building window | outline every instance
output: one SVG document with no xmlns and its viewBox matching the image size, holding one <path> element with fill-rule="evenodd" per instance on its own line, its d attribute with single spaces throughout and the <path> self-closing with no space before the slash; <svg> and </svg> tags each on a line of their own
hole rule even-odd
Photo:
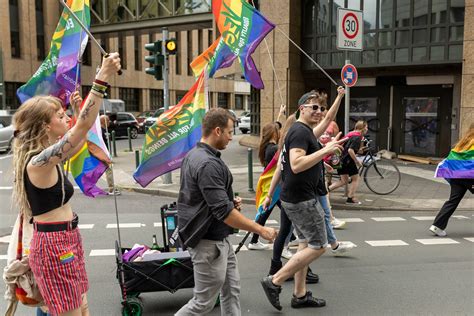
<svg viewBox="0 0 474 316">
<path fill-rule="evenodd" d="M 86 47 L 82 56 L 82 64 L 87 66 L 91 66 L 92 65 L 91 54 L 91 40 L 89 39 Z"/>
<path fill-rule="evenodd" d="M 21 56 L 20 36 L 19 15 L 18 4 L 18 0 L 9 0 L 9 6 L 10 28 L 11 50 L 11 57 L 16 58 L 20 58 Z"/>
<path fill-rule="evenodd" d="M 228 109 L 230 107 L 228 106 L 229 94 L 227 93 L 220 93 L 219 91 L 218 96 L 218 107 L 220 107 Z"/>
<path fill-rule="evenodd" d="M 138 32 L 135 33 L 134 48 L 135 68 L 135 70 L 140 71 L 142 70 L 142 58 L 141 49 L 142 45 L 141 36 Z"/>
<path fill-rule="evenodd" d="M 164 97 L 163 90 L 161 89 L 150 89 L 150 107 L 153 111 L 154 110 L 158 109 L 164 106 Z"/>
<path fill-rule="evenodd" d="M 212 28 L 211 30 L 208 30 L 208 47 L 210 47 L 214 41 Z"/>
<path fill-rule="evenodd" d="M 46 56 L 45 45 L 44 40 L 45 42 L 44 30 L 43 7 L 43 0 L 36 0 L 35 2 L 35 6 L 36 28 L 36 32 L 37 52 L 37 56 L 40 61 L 44 60 Z"/>
<path fill-rule="evenodd" d="M 103 49 L 107 52 L 109 51 L 108 48 L 108 38 L 106 34 L 103 34 L 100 39 L 100 43 Z M 120 56 L 121 59 L 124 57 Z"/>
<path fill-rule="evenodd" d="M 89 93 L 91 89 L 91 86 L 89 85 L 81 85 L 82 98 L 86 98 Z"/>
<path fill-rule="evenodd" d="M 190 66 L 191 63 L 193 59 L 193 39 L 192 32 L 191 30 L 186 32 L 187 42 L 187 72 L 188 76 L 193 76 L 193 72 L 191 67 Z"/>
<path fill-rule="evenodd" d="M 134 112 L 138 112 L 139 110 L 140 98 L 140 89 L 132 88 L 119 88 L 119 99 L 123 100 L 125 104 L 125 111 Z"/>
<path fill-rule="evenodd" d="M 244 95 L 237 95 L 239 94 L 235 95 L 235 110 L 244 110 Z"/>
<path fill-rule="evenodd" d="M 188 68 L 188 76 L 193 76 L 193 70 L 190 65 L 193 60 L 193 31 L 187 31 L 186 34 L 186 38 L 188 45 L 188 64 L 187 62 Z"/>
<path fill-rule="evenodd" d="M 6 82 L 4 83 L 5 87 L 5 95 L 6 109 L 18 109 L 21 104 L 20 103 L 16 95 L 16 91 L 25 83 L 11 82 Z"/>
<path fill-rule="evenodd" d="M 125 36 L 121 33 L 119 33 L 118 40 L 118 52 L 120 56 L 121 68 L 126 70 L 127 66 L 126 45 L 126 36 Z"/>
<path fill-rule="evenodd" d="M 182 61 L 181 54 L 181 49 L 182 45 L 181 38 L 181 32 L 177 31 L 175 36 L 177 45 L 177 51 L 175 57 L 175 63 L 176 65 L 175 70 L 175 74 L 177 75 L 181 75 L 181 59 Z"/>
<path fill-rule="evenodd" d="M 204 51 L 203 46 L 203 32 L 200 28 L 198 31 L 198 55 L 199 55 Z"/>
</svg>

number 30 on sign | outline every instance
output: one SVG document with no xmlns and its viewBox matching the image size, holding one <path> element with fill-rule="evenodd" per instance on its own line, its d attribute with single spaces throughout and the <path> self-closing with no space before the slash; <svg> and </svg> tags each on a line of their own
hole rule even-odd
<svg viewBox="0 0 474 316">
<path fill-rule="evenodd" d="M 359 51 L 363 49 L 362 45 L 363 43 L 363 15 L 362 11 L 343 9 L 345 8 L 338 8 L 338 16 L 337 39 L 337 49 L 342 50 L 354 50 Z"/>
</svg>

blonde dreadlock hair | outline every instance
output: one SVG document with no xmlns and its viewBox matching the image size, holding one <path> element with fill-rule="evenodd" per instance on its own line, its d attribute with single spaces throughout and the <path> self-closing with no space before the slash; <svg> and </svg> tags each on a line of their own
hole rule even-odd
<svg viewBox="0 0 474 316">
<path fill-rule="evenodd" d="M 50 96 L 36 96 L 23 103 L 13 117 L 13 124 L 15 128 L 13 146 L 13 158 L 14 184 L 12 200 L 14 205 L 18 205 L 20 212 L 28 216 L 32 216 L 31 209 L 27 199 L 24 180 L 24 175 L 26 171 L 26 167 L 31 158 L 38 154 L 46 148 L 44 143 L 48 138 L 45 125 L 49 124 L 53 116 L 62 106 L 60 99 Z"/>
</svg>

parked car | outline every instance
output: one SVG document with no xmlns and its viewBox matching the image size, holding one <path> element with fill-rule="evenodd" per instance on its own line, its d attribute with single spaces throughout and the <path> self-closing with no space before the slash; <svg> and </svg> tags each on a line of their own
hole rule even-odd
<svg viewBox="0 0 474 316">
<path fill-rule="evenodd" d="M 0 151 L 9 152 L 11 149 L 11 144 L 12 146 L 14 128 L 13 125 L 3 126 L 0 122 Z"/>
<path fill-rule="evenodd" d="M 242 133 L 245 134 L 249 132 L 250 130 L 250 114 L 249 112 L 245 114 L 246 115 L 240 117 L 240 121 L 238 125 L 239 128 Z"/>
<path fill-rule="evenodd" d="M 242 122 L 241 121 L 241 118 L 246 116 L 246 115 L 250 113 L 249 111 L 246 111 L 242 112 L 240 117 L 237 118 L 238 123 Z"/>
<path fill-rule="evenodd" d="M 157 109 L 154 113 L 145 120 L 144 126 L 145 130 L 151 127 L 157 120 L 160 115 L 165 111 L 164 107 L 160 107 L 162 108 Z"/>
<path fill-rule="evenodd" d="M 130 127 L 130 134 L 132 139 L 136 139 L 138 136 L 139 125 L 137 120 L 133 114 L 128 112 L 120 112 L 116 113 L 107 113 L 111 122 L 109 126 L 109 132 L 114 131 L 117 137 L 124 137 L 128 136 L 127 132 L 127 128 Z"/>
<path fill-rule="evenodd" d="M 140 133 L 144 133 L 145 131 L 145 122 L 147 118 L 152 116 L 155 111 L 156 110 L 147 110 L 149 111 L 144 111 L 137 116 L 136 118 L 138 122 L 139 126 L 139 131 Z"/>
</svg>

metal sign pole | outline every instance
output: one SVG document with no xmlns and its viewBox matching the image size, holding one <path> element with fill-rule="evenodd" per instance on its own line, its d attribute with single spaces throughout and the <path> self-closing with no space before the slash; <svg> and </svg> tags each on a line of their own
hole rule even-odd
<svg viewBox="0 0 474 316">
<path fill-rule="evenodd" d="M 163 87 L 164 103 L 164 107 L 165 111 L 169 109 L 170 104 L 169 95 L 169 56 L 166 52 L 166 42 L 168 39 L 168 30 L 165 26 L 162 30 L 162 54 L 164 55 L 163 78 Z M 169 172 L 163 175 L 163 184 L 172 184 L 172 174 L 173 173 Z"/>
<path fill-rule="evenodd" d="M 344 135 L 347 135 L 349 131 L 350 109 L 350 86 L 349 88 L 346 84 L 345 89 L 345 105 L 344 124 Z M 345 52 L 346 58 L 345 62 L 346 66 L 348 64 L 350 64 L 350 60 L 348 58 L 348 54 L 346 50 Z"/>
</svg>

